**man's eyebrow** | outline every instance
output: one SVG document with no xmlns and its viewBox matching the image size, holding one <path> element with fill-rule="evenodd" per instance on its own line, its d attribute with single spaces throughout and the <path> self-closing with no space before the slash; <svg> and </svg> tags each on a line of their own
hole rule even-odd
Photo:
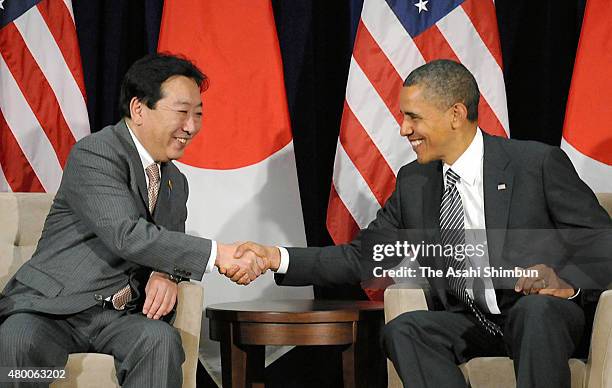
<svg viewBox="0 0 612 388">
<path fill-rule="evenodd" d="M 174 106 L 179 105 L 183 106 L 188 105 L 186 106 L 191 106 L 191 102 L 187 101 L 178 100 L 173 103 Z M 194 107 L 202 107 L 202 102 L 200 102 Z"/>
<path fill-rule="evenodd" d="M 418 114 L 410 111 L 404 111 L 400 109 L 400 112 L 404 115 L 410 116 L 412 118 L 420 118 L 422 117 Z"/>
</svg>

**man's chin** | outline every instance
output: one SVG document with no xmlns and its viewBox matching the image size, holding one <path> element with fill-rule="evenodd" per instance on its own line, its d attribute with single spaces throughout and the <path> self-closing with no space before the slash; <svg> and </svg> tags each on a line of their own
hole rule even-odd
<svg viewBox="0 0 612 388">
<path fill-rule="evenodd" d="M 417 153 L 417 163 L 422 164 L 426 164 L 431 162 L 431 160 L 430 159 L 425 157 L 426 156 L 419 156 Z"/>
</svg>

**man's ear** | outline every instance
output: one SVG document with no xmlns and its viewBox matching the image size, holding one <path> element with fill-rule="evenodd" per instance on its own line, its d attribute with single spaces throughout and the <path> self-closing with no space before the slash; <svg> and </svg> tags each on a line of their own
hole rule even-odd
<svg viewBox="0 0 612 388">
<path fill-rule="evenodd" d="M 136 125 L 141 125 L 143 121 L 143 112 L 144 108 L 143 104 L 138 98 L 134 97 L 133 97 L 130 102 L 129 107 L 131 119 Z"/>
<path fill-rule="evenodd" d="M 462 103 L 455 103 L 451 108 L 451 116 L 452 114 L 451 122 L 451 127 L 456 128 L 463 126 L 467 120 L 467 107 Z"/>
</svg>

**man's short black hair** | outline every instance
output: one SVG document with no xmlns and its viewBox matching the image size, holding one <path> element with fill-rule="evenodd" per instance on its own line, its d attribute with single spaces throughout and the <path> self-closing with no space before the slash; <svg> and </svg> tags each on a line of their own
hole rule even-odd
<svg viewBox="0 0 612 388">
<path fill-rule="evenodd" d="M 208 78 L 191 61 L 177 56 L 164 53 L 154 53 L 146 56 L 136 61 L 128 70 L 122 81 L 120 96 L 119 106 L 122 117 L 130 117 L 130 101 L 135 97 L 147 106 L 148 108 L 153 109 L 158 101 L 163 97 L 161 94 L 161 84 L 173 76 L 184 76 L 193 79 L 202 92 L 208 88 Z"/>
<path fill-rule="evenodd" d="M 478 121 L 478 105 L 480 94 L 476 80 L 467 68 L 463 65 L 457 62 L 450 60 L 434 60 L 419 67 L 412 71 L 405 80 L 403 84 L 404 87 L 416 85 L 422 86 L 425 98 L 442 110 L 446 110 L 456 103 L 463 103 L 467 109 L 467 119 L 472 122 Z"/>
</svg>

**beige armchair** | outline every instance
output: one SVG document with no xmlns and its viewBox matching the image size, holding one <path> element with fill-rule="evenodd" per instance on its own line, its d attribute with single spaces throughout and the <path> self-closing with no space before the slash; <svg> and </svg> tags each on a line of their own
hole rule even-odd
<svg viewBox="0 0 612 388">
<path fill-rule="evenodd" d="M 612 388 L 612 289 L 603 293 L 600 298 L 597 307 L 594 320 L 589 354 L 586 364 L 582 361 L 577 359 L 569 360 L 571 372 L 571 388 Z M 473 359 L 459 366 L 468 384 L 474 388 L 486 387 L 509 388 L 516 386 L 513 363 L 508 357 L 482 357 Z M 402 288 L 401 284 L 390 286 L 385 292 L 384 298 L 385 322 L 389 321 L 401 314 L 408 311 L 427 310 L 428 308 L 424 291 L 420 289 Z M 391 362 L 388 359 L 388 388 L 402 388 L 402 383 Z M 596 194 L 601 204 L 612 217 L 612 193 Z"/>
<path fill-rule="evenodd" d="M 4 288 L 5 284 L 21 265 L 31 257 L 41 234 L 45 218 L 50 208 L 53 198 L 52 194 L 26 193 L 0 193 L 0 290 Z M 183 387 L 196 388 L 196 374 L 203 302 L 203 289 L 198 285 L 184 281 L 179 286 L 177 313 L 174 325 L 180 332 L 186 359 L 182 366 L 183 376 Z M 52 387 L 107 387 L 118 386 L 113 359 L 111 355 L 92 353 L 79 353 L 70 355 L 66 366 L 69 379 L 51 384 Z"/>
</svg>

